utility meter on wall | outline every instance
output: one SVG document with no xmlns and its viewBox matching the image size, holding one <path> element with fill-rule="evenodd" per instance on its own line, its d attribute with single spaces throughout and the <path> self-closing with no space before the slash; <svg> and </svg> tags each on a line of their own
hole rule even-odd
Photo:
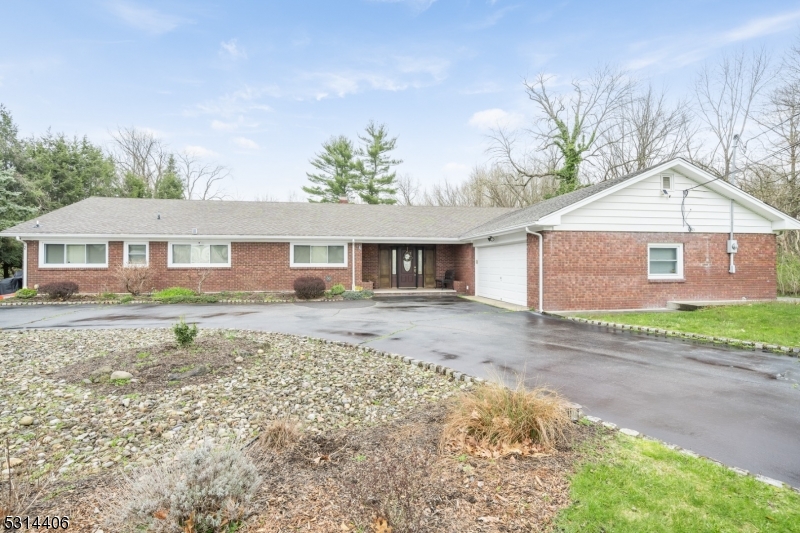
<svg viewBox="0 0 800 533">
<path fill-rule="evenodd" d="M 738 241 L 734 239 L 735 240 L 728 240 L 727 243 L 727 253 L 737 253 L 738 251 Z"/>
</svg>

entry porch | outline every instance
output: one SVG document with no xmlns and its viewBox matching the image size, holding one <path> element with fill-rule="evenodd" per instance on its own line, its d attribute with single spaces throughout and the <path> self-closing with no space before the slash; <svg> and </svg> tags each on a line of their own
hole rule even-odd
<svg viewBox="0 0 800 533">
<path fill-rule="evenodd" d="M 423 291 L 442 291 L 447 271 L 453 270 L 453 283 L 447 287 L 450 293 L 474 294 L 474 250 L 471 244 L 437 244 L 412 242 L 410 243 L 362 243 L 361 278 L 365 285 L 372 284 L 373 290 L 380 291 L 379 294 L 393 294 L 398 295 L 402 292 L 419 293 Z"/>
</svg>

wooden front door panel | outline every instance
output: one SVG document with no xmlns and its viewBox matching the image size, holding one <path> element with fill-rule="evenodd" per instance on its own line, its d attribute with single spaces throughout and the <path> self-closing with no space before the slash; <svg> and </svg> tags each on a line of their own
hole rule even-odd
<svg viewBox="0 0 800 533">
<path fill-rule="evenodd" d="M 398 288 L 416 288 L 417 284 L 417 256 L 416 249 L 412 246 L 398 247 L 397 271 L 398 273 Z"/>
</svg>

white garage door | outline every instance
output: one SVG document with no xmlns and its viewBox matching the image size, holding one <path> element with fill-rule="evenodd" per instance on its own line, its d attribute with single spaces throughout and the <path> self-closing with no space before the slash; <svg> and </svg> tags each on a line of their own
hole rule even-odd
<svg viewBox="0 0 800 533">
<path fill-rule="evenodd" d="M 527 253 L 526 242 L 522 243 L 476 248 L 476 295 L 520 305 L 527 306 Z"/>
</svg>

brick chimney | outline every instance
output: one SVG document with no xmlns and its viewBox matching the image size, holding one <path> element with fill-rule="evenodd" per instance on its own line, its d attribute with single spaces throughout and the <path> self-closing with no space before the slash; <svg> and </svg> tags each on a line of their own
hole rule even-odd
<svg viewBox="0 0 800 533">
<path fill-rule="evenodd" d="M 339 199 L 338 203 L 341 204 L 348 204 L 349 202 L 349 200 L 347 196 L 340 196 Z"/>
</svg>

